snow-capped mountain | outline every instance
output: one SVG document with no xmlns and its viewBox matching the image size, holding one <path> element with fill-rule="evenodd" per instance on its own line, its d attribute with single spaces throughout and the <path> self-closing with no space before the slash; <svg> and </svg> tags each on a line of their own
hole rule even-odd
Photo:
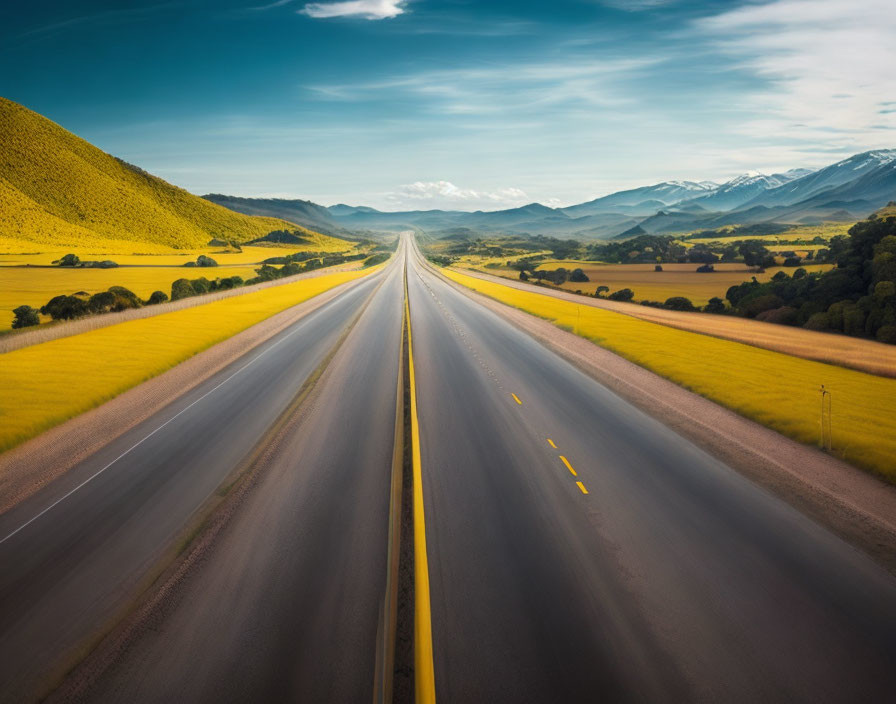
<svg viewBox="0 0 896 704">
<path fill-rule="evenodd" d="M 785 182 L 780 175 L 768 175 L 753 171 L 749 171 L 723 184 L 708 194 L 688 200 L 688 204 L 697 204 L 709 211 L 724 211 L 736 209 L 766 190 L 782 186 Z"/>
<path fill-rule="evenodd" d="M 670 205 L 712 192 L 719 185 L 708 181 L 699 182 L 687 181 L 666 181 L 654 185 L 621 191 L 586 202 L 561 209 L 571 217 L 580 217 L 605 212 L 611 212 L 644 205 L 650 209 Z"/>
<path fill-rule="evenodd" d="M 863 177 L 874 171 L 888 166 L 896 160 L 896 149 L 886 149 L 860 153 L 757 195 L 743 205 L 747 207 L 758 205 L 769 207 L 792 205 Z"/>
</svg>

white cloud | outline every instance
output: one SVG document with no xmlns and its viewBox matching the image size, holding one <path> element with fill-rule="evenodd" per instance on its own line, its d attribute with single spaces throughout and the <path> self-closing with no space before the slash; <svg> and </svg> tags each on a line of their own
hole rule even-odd
<svg viewBox="0 0 896 704">
<path fill-rule="evenodd" d="M 527 204 L 531 201 L 525 192 L 518 188 L 511 187 L 490 191 L 460 188 L 448 181 L 419 181 L 399 186 L 396 190 L 386 195 L 386 200 L 394 207 L 414 209 L 456 209 L 471 210 L 476 209 L 495 210 Z"/>
<path fill-rule="evenodd" d="M 406 0 L 348 0 L 340 2 L 310 3 L 305 5 L 300 12 L 314 18 L 353 17 L 370 20 L 379 20 L 393 18 L 405 12 L 404 7 Z"/>
<path fill-rule="evenodd" d="M 750 72 L 762 81 L 762 86 L 746 93 L 739 106 L 758 116 L 743 123 L 741 133 L 758 138 L 773 136 L 815 146 L 838 147 L 843 153 L 892 144 L 896 135 L 896 114 L 886 112 L 886 100 L 896 94 L 896 42 L 896 17 L 892 0 L 778 0 L 748 5 L 697 21 L 697 32 L 708 39 L 716 48 L 734 59 L 738 69 Z"/>
<path fill-rule="evenodd" d="M 568 56 L 565 60 L 427 71 L 361 84 L 312 85 L 307 87 L 323 99 L 349 101 L 381 99 L 384 91 L 405 92 L 427 100 L 433 113 L 459 115 L 485 115 L 508 114 L 517 116 L 524 112 L 542 114 L 545 108 L 579 106 L 589 110 L 597 108 L 614 109 L 633 103 L 627 82 L 633 77 L 648 70 L 662 60 L 653 56 L 599 59 Z"/>
</svg>

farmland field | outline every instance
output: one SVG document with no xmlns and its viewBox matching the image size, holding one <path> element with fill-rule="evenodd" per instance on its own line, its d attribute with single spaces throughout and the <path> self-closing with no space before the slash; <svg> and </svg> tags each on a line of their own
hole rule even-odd
<svg viewBox="0 0 896 704">
<path fill-rule="evenodd" d="M 795 268 L 773 267 L 760 274 L 741 263 L 716 263 L 714 273 L 696 273 L 697 264 L 662 264 L 663 271 L 655 272 L 653 264 L 602 264 L 573 261 L 553 261 L 543 262 L 538 268 L 543 270 L 564 267 L 568 269 L 582 268 L 590 280 L 580 283 L 568 281 L 560 287 L 566 290 L 593 293 L 599 285 L 608 286 L 611 292 L 628 287 L 634 291 L 636 301 L 649 300 L 662 302 L 672 296 L 682 296 L 688 298 L 696 305 L 704 305 L 713 297 L 724 297 L 728 287 L 750 280 L 754 276 L 761 282 L 769 280 L 779 270 L 791 275 Z M 518 272 L 507 269 L 487 269 L 489 273 L 518 278 Z M 820 271 L 828 269 L 833 265 L 808 265 L 803 267 L 808 271 Z"/>
<path fill-rule="evenodd" d="M 213 248 L 191 251 L 150 255 L 146 254 L 113 254 L 83 250 L 46 252 L 31 254 L 0 254 L 0 330 L 8 329 L 13 319 L 12 310 L 21 305 L 29 305 L 37 309 L 55 296 L 83 291 L 91 294 L 103 291 L 114 285 L 124 286 L 145 300 L 155 289 L 170 294 L 171 285 L 176 279 L 205 277 L 211 280 L 233 276 L 249 279 L 255 275 L 255 269 L 263 259 L 311 250 L 307 247 L 281 246 L 245 246 L 242 252 L 231 252 Z M 122 266 L 108 269 L 48 267 L 51 263 L 70 251 L 85 260 L 111 259 Z M 185 262 L 194 261 L 201 254 L 212 257 L 220 266 L 210 268 L 184 267 Z M 343 241 L 325 238 L 320 244 L 332 247 Z M 312 251 L 327 251 L 321 248 Z"/>
<path fill-rule="evenodd" d="M 186 309 L 122 323 L 8 352 L 0 369 L 0 388 L 5 389 L 0 399 L 0 451 L 7 449 L 67 419 L 94 407 L 136 385 L 159 374 L 199 352 L 277 313 L 345 282 L 361 277 L 375 269 L 343 272 L 298 281 Z"/>
<path fill-rule="evenodd" d="M 882 412 L 896 397 L 896 379 L 891 379 L 644 321 L 616 312 L 570 302 L 445 270 L 445 275 L 460 284 L 566 328 L 682 386 L 803 443 L 817 443 L 819 433 L 818 404 L 821 383 L 832 393 L 836 407 L 832 451 L 843 459 L 874 471 L 896 482 L 896 415 Z"/>
</svg>

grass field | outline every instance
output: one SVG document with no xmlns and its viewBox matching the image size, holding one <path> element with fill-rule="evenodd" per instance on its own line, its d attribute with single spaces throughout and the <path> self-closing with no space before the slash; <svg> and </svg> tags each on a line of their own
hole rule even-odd
<svg viewBox="0 0 896 704">
<path fill-rule="evenodd" d="M 549 261 L 540 265 L 538 269 L 582 268 L 591 281 L 582 283 L 566 282 L 561 288 L 572 291 L 580 290 L 587 293 L 593 293 L 599 285 L 606 285 L 613 291 L 630 287 L 634 292 L 636 301 L 648 300 L 663 302 L 672 296 L 683 296 L 690 299 L 695 305 L 705 305 L 712 296 L 724 298 L 728 287 L 750 280 L 754 275 L 760 281 L 767 281 L 780 269 L 792 275 L 794 268 L 773 267 L 760 274 L 740 263 L 725 263 L 715 264 L 715 273 L 696 273 L 697 264 L 663 264 L 663 271 L 655 273 L 653 264 L 601 264 L 571 261 Z M 830 269 L 832 265 L 810 265 L 803 267 L 810 271 Z M 517 278 L 518 272 L 510 270 L 500 270 L 501 275 Z M 500 273 L 493 269 L 489 273 Z"/>
<path fill-rule="evenodd" d="M 847 461 L 876 472 L 891 481 L 896 481 L 896 379 L 885 378 L 636 319 L 622 314 L 515 289 L 445 269 L 444 275 L 467 287 L 569 329 L 639 365 L 785 435 L 811 445 L 819 439 L 819 388 L 822 383 L 831 392 L 833 401 L 833 452 Z"/>
<path fill-rule="evenodd" d="M 361 277 L 375 269 L 344 272 L 304 280 L 153 317 L 130 321 L 5 353 L 0 368 L 0 451 L 5 450 L 67 419 L 99 405 L 128 389 L 163 372 L 199 352 L 277 313 L 342 283 Z"/>
</svg>

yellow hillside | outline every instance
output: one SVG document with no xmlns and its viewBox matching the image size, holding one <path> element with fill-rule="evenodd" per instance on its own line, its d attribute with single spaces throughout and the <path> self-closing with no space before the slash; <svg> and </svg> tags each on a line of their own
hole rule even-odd
<svg viewBox="0 0 896 704">
<path fill-rule="evenodd" d="M 212 237 L 245 242 L 279 229 L 294 231 L 304 229 L 279 219 L 243 215 L 206 201 L 105 153 L 42 116 L 14 102 L 0 97 L 0 240 L 58 247 L 96 246 L 103 240 L 128 241 L 153 250 L 157 247 L 190 248 L 203 247 Z M 350 247 L 339 240 L 308 232 L 309 239 L 320 245 L 326 239 Z"/>
</svg>

